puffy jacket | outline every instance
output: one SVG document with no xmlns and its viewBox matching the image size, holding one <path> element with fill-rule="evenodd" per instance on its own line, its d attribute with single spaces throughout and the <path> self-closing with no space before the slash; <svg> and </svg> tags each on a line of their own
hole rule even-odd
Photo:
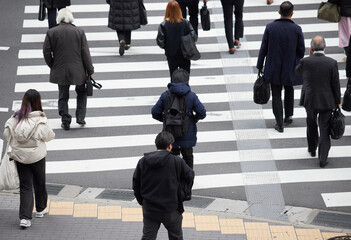
<svg viewBox="0 0 351 240">
<path fill-rule="evenodd" d="M 196 124 L 200 119 L 204 119 L 206 116 L 206 110 L 205 108 L 198 98 L 198 96 L 193 92 L 191 92 L 190 86 L 186 83 L 169 83 L 168 88 L 171 93 L 181 96 L 185 96 L 187 104 L 187 108 L 188 114 L 190 118 L 188 129 L 188 131 L 186 135 L 182 137 L 176 138 L 173 147 L 176 148 L 180 147 L 183 148 L 187 148 L 195 146 L 197 141 L 197 129 Z M 156 104 L 151 111 L 153 118 L 159 121 L 163 122 L 163 114 L 166 104 L 167 99 L 169 94 L 166 90 L 160 97 Z"/>
<path fill-rule="evenodd" d="M 351 0 L 328 0 L 328 2 L 339 4 L 337 5 L 340 6 L 340 15 L 346 17 L 351 17 Z"/>
<path fill-rule="evenodd" d="M 63 8 L 67 6 L 71 5 L 71 4 L 70 0 L 44 0 L 44 6 L 47 8 Z"/>
<path fill-rule="evenodd" d="M 15 160 L 24 164 L 31 164 L 37 162 L 45 157 L 47 153 L 47 150 L 45 142 L 51 141 L 55 136 L 55 134 L 48 124 L 47 119 L 45 113 L 38 111 L 34 111 L 29 113 L 28 117 L 18 123 L 18 118 L 12 116 L 5 124 L 4 136 L 6 140 L 10 142 L 11 151 L 9 155 L 10 158 Z"/>
<path fill-rule="evenodd" d="M 106 0 L 106 1 L 110 6 L 108 21 L 108 27 L 112 29 L 121 31 L 130 30 L 134 30 L 140 28 L 140 22 L 139 5 L 138 0 Z"/>
<path fill-rule="evenodd" d="M 183 159 L 172 154 L 166 150 L 162 150 L 143 154 L 145 156 L 139 160 L 133 175 L 133 186 L 134 194 L 139 204 L 143 206 L 144 209 L 154 212 L 172 212 L 176 210 L 183 211 L 182 203 L 178 202 L 178 183 L 175 166 L 177 161 L 181 162 L 180 167 L 182 168 L 178 169 L 180 178 L 189 183 L 194 180 L 194 171 L 187 165 Z"/>
</svg>

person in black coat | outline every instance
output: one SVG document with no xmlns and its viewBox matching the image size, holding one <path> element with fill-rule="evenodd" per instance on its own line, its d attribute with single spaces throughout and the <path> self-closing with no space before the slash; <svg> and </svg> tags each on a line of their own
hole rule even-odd
<svg viewBox="0 0 351 240">
<path fill-rule="evenodd" d="M 256 67 L 261 72 L 265 61 L 264 74 L 264 80 L 271 83 L 272 95 L 272 107 L 276 122 L 275 129 L 279 132 L 283 132 L 283 107 L 281 95 L 283 85 L 285 92 L 284 103 L 285 114 L 284 123 L 288 124 L 292 123 L 292 119 L 294 106 L 294 90 L 293 86 L 302 84 L 302 77 L 296 75 L 294 70 L 300 59 L 304 57 L 305 48 L 304 39 L 301 27 L 294 23 L 291 19 L 293 12 L 293 3 L 286 1 L 281 4 L 279 13 L 282 17 L 267 25 L 263 36 Z"/>
<path fill-rule="evenodd" d="M 190 16 L 189 20 L 193 27 L 196 34 L 198 35 L 198 24 L 199 4 L 199 0 L 177 0 L 178 3 L 181 9 L 183 18 L 186 19 L 187 17 L 187 9 L 188 7 L 188 12 Z M 203 0 L 203 3 L 206 3 L 207 1 L 208 0 Z"/>
<path fill-rule="evenodd" d="M 337 61 L 324 55 L 325 46 L 326 46 L 324 38 L 320 36 L 316 36 L 311 40 L 310 56 L 300 60 L 299 64 L 296 68 L 296 73 L 303 76 L 303 85 L 301 93 L 300 104 L 305 107 L 307 115 L 307 133 L 308 151 L 313 158 L 316 154 L 316 150 L 318 145 L 318 156 L 320 163 L 320 167 L 324 167 L 328 164 L 327 159 L 331 144 L 330 140 L 329 123 L 333 108 L 340 106 L 340 98 L 341 96 Z M 319 125 L 320 139 L 318 136 L 318 125 Z M 318 117 L 318 124 L 317 123 L 317 115 Z"/>
<path fill-rule="evenodd" d="M 72 5 L 71 4 L 70 0 L 44 0 L 44 7 L 48 8 L 47 9 L 48 15 L 48 19 L 49 29 L 56 26 L 57 25 L 56 18 L 57 11 L 70 5 Z"/>
<path fill-rule="evenodd" d="M 110 6 L 108 21 L 108 27 L 114 30 L 116 30 L 119 42 L 119 52 L 120 56 L 124 56 L 125 50 L 128 50 L 131 46 L 131 31 L 140 28 L 139 4 L 138 0 L 105 0 Z"/>
<path fill-rule="evenodd" d="M 185 96 L 187 104 L 187 113 L 190 118 L 187 132 L 185 136 L 176 138 L 173 147 L 172 152 L 177 155 L 182 154 L 183 158 L 188 165 L 193 169 L 193 148 L 196 144 L 197 140 L 197 130 L 196 123 L 200 120 L 206 118 L 206 110 L 196 94 L 192 92 L 188 83 L 189 79 L 189 75 L 188 72 L 182 69 L 179 69 L 173 72 L 172 78 L 172 82 L 168 84 L 168 88 L 171 93 L 182 96 Z M 159 121 L 163 122 L 163 115 L 169 94 L 168 90 L 162 94 L 157 102 L 153 107 L 151 111 L 153 118 Z"/>
<path fill-rule="evenodd" d="M 175 239 L 179 240 L 183 239 L 182 230 L 182 213 L 184 212 L 183 203 L 178 200 L 178 188 L 179 184 L 177 174 L 180 179 L 188 184 L 192 184 L 195 175 L 193 170 L 185 164 L 184 160 L 177 156 L 171 154 L 172 145 L 174 141 L 174 137 L 169 132 L 162 132 L 157 135 L 155 142 L 157 151 L 144 154 L 144 157 L 139 160 L 133 175 L 133 186 L 134 194 L 139 204 L 142 205 L 143 213 L 143 235 L 142 239 L 156 239 L 158 230 L 162 222 L 168 232 L 169 239 Z M 180 167 L 176 170 L 176 164 Z"/>
</svg>

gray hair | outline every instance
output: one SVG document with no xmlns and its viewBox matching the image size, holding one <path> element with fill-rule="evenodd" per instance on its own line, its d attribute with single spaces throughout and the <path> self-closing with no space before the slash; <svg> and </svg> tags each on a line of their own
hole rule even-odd
<svg viewBox="0 0 351 240">
<path fill-rule="evenodd" d="M 70 10 L 66 8 L 61 8 L 63 9 L 59 10 L 57 17 L 57 23 L 63 22 L 68 23 L 73 23 L 74 21 L 74 19 L 71 11 Z"/>
<path fill-rule="evenodd" d="M 311 47 L 313 51 L 323 51 L 325 49 L 326 45 L 324 37 L 318 35 L 314 37 L 311 41 Z"/>
</svg>

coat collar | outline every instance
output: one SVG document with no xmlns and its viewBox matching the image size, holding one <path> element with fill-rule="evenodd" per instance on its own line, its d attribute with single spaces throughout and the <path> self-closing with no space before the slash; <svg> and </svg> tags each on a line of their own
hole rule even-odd
<svg viewBox="0 0 351 240">
<path fill-rule="evenodd" d="M 282 22 L 285 21 L 292 22 L 293 23 L 295 22 L 290 19 L 286 18 L 278 18 L 280 19 L 276 19 L 275 22 L 282 21 Z"/>
</svg>

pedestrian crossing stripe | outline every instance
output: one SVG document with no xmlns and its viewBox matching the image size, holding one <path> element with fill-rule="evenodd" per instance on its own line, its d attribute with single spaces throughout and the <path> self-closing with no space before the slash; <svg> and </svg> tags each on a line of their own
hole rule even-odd
<svg viewBox="0 0 351 240">
<path fill-rule="evenodd" d="M 351 192 L 336 192 L 334 193 L 322 193 L 322 197 L 327 207 L 342 207 L 351 206 Z"/>
</svg>

